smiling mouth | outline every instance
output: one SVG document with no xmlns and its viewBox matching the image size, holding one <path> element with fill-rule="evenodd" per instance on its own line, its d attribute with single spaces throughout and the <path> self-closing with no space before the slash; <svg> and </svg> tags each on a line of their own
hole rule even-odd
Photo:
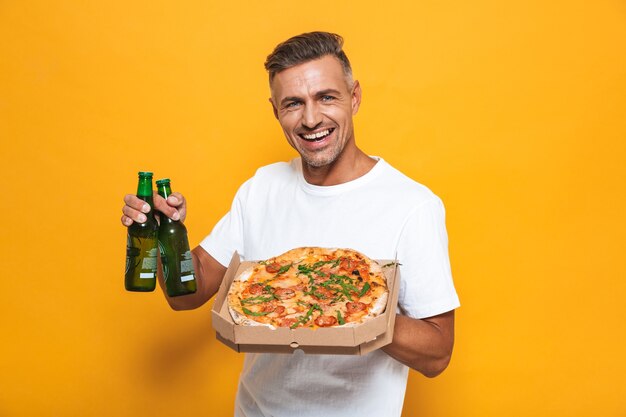
<svg viewBox="0 0 626 417">
<path fill-rule="evenodd" d="M 322 140 L 331 134 L 335 129 L 336 128 L 330 128 L 325 130 L 313 133 L 307 134 L 298 134 L 298 136 L 305 140 L 309 142 L 318 142 Z"/>
</svg>

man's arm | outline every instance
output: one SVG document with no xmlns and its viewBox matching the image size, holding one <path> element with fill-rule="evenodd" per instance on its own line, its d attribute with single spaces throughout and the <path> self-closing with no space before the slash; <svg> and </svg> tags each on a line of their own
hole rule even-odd
<svg viewBox="0 0 626 417">
<path fill-rule="evenodd" d="M 171 308 L 175 310 L 188 310 L 198 308 L 208 301 L 218 290 L 227 269 L 216 260 L 206 251 L 202 247 L 198 246 L 192 252 L 195 273 L 195 277 L 197 284 L 197 289 L 195 293 L 187 295 L 175 297 L 168 297 L 165 291 L 161 270 L 161 266 L 159 262 L 159 283 Z"/>
<path fill-rule="evenodd" d="M 454 342 L 454 310 L 442 314 L 424 319 L 415 319 L 401 315 L 396 315 L 393 342 L 381 349 L 395 359 L 428 377 L 435 377 L 445 370 L 450 360 Z"/>
</svg>

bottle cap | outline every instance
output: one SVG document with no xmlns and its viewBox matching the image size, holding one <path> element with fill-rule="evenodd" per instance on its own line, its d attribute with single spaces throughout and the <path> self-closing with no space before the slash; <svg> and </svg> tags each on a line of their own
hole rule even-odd
<svg viewBox="0 0 626 417">
<path fill-rule="evenodd" d="M 152 172 L 141 171 L 138 173 L 139 177 L 150 178 L 152 178 L 153 174 Z"/>
<path fill-rule="evenodd" d="M 170 183 L 170 179 L 168 178 L 163 178 L 165 179 L 160 179 L 156 181 L 156 185 L 158 186 L 162 185 L 166 185 Z"/>
</svg>

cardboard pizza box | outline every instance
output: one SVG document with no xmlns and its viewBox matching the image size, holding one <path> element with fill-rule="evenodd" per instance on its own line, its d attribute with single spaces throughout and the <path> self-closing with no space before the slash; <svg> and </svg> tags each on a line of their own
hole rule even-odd
<svg viewBox="0 0 626 417">
<path fill-rule="evenodd" d="M 297 348 L 309 354 L 336 354 L 363 355 L 391 343 L 393 336 L 400 278 L 400 273 L 395 260 L 377 260 L 382 265 L 393 263 L 392 267 L 383 268 L 389 286 L 389 295 L 384 313 L 355 327 L 335 328 L 280 328 L 272 329 L 266 326 L 243 326 L 235 324 L 228 310 L 227 293 L 236 275 L 255 262 L 241 262 L 239 254 L 235 252 L 216 296 L 212 310 L 212 322 L 218 340 L 238 352 L 277 353 L 293 353 Z"/>
</svg>

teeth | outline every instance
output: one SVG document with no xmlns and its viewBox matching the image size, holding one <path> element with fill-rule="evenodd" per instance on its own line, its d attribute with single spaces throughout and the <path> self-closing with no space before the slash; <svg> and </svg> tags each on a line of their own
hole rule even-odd
<svg viewBox="0 0 626 417">
<path fill-rule="evenodd" d="M 330 130 L 328 129 L 323 131 L 312 134 L 304 134 L 302 135 L 304 139 L 309 140 L 314 140 L 322 138 L 330 134 Z"/>
</svg>

